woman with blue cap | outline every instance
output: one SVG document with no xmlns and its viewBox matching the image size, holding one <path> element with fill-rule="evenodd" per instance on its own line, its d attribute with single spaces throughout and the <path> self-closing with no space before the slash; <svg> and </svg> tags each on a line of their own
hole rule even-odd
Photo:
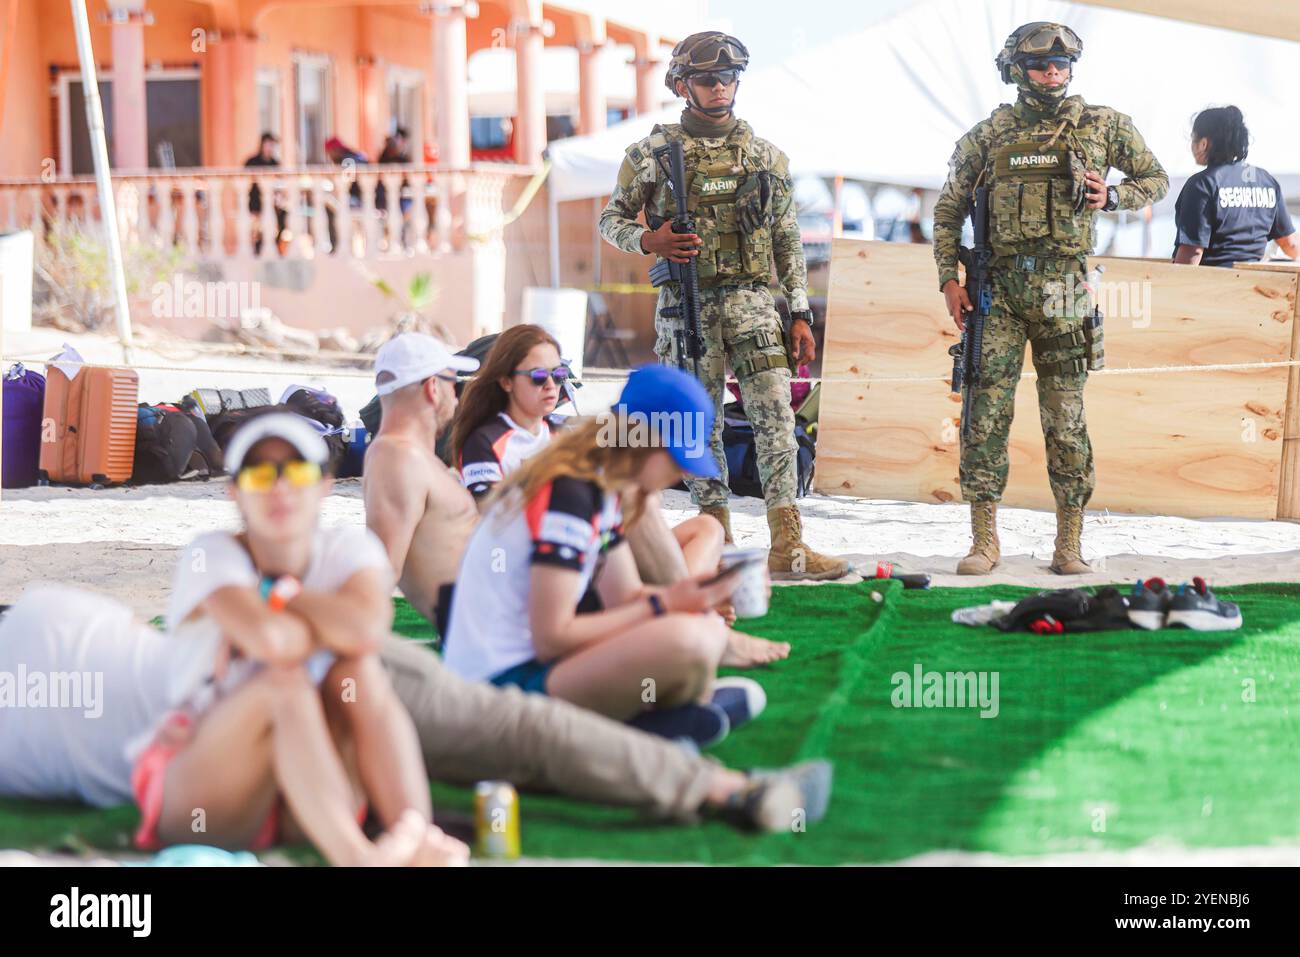
<svg viewBox="0 0 1300 957">
<path fill-rule="evenodd" d="M 636 503 L 624 515 L 619 504 L 624 493 L 638 491 L 637 501 L 674 485 L 685 475 L 712 477 L 718 472 L 707 442 L 713 428 L 714 404 L 696 379 L 669 366 L 650 365 L 634 370 L 611 412 L 565 431 L 506 480 L 468 543 L 459 573 L 445 653 L 446 666 L 465 677 L 554 696 L 668 737 L 689 737 L 704 747 L 718 742 L 733 727 L 755 716 L 766 702 L 760 686 L 746 678 L 716 679 L 717 667 L 761 664 L 786 657 L 790 646 L 734 633 L 712 609 L 728 598 L 735 582 L 731 577 L 694 576 L 663 588 L 644 585 L 623 534 L 641 517 Z M 604 610 L 579 613 L 579 601 L 593 583 Z"/>
</svg>

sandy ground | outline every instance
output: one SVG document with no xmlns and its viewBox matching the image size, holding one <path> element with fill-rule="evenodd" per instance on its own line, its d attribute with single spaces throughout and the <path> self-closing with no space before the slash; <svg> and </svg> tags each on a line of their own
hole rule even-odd
<svg viewBox="0 0 1300 957">
<path fill-rule="evenodd" d="M 162 613 L 176 551 L 205 530 L 236 525 L 237 517 L 223 481 L 97 490 L 56 487 L 10 490 L 0 499 L 0 603 L 11 603 L 29 582 L 54 580 L 73 583 L 112 594 L 146 616 Z M 1004 564 L 994 575 L 977 579 L 950 574 L 969 543 L 965 507 L 861 500 L 813 495 L 802 500 L 806 539 L 812 548 L 849 557 L 858 571 L 873 576 L 879 560 L 892 561 L 900 571 L 931 573 L 935 585 L 971 585 L 995 582 L 1062 588 L 1063 579 L 1048 572 L 1055 523 L 1052 514 L 1020 509 L 1001 511 Z M 1300 526 L 1281 522 L 1189 519 L 1090 514 L 1085 524 L 1085 553 L 1099 570 L 1070 584 L 1126 581 L 1157 575 L 1176 583 L 1200 574 L 1216 585 L 1260 581 L 1300 581 Z M 340 480 L 324 506 L 323 521 L 329 524 L 365 522 L 359 479 Z M 762 502 L 755 499 L 733 500 L 733 524 L 739 545 L 766 546 L 768 537 Z M 664 508 L 671 522 L 695 514 L 685 493 L 668 492 Z"/>
<path fill-rule="evenodd" d="M 127 603 L 146 619 L 164 611 L 176 551 L 205 530 L 236 525 L 236 515 L 223 481 L 98 490 L 55 487 L 5 491 L 0 499 L 0 603 L 12 603 L 32 581 L 58 581 L 95 589 Z M 801 502 L 807 542 L 816 549 L 849 557 L 859 574 L 874 575 L 878 561 L 892 561 L 901 572 L 930 572 L 936 585 L 975 585 L 996 582 L 1051 588 L 1065 582 L 1048 571 L 1054 526 L 1052 514 L 1017 508 L 999 512 L 1004 565 L 992 576 L 972 580 L 950 574 L 969 543 L 966 508 L 958 504 L 936 505 L 811 496 Z M 1176 583 L 1200 574 L 1215 584 L 1300 580 L 1300 526 L 1282 522 L 1167 518 L 1089 513 L 1085 525 L 1084 552 L 1098 570 L 1069 584 L 1127 581 L 1157 575 Z M 373 393 L 365 371 L 236 357 L 213 357 L 177 346 L 136 352 L 143 401 L 174 400 L 195 386 L 270 387 L 274 399 L 289 382 L 323 386 L 338 396 L 350 420 Z M 1036 864 L 1281 864 L 1300 859 L 1295 848 L 1247 848 L 1212 851 L 1146 848 L 1129 852 L 1028 859 Z M 4 342 L 4 367 L 16 358 L 49 357 L 69 338 L 90 362 L 120 362 L 120 351 L 111 339 L 38 330 Z M 360 480 L 342 480 L 324 505 L 323 521 L 328 524 L 364 522 Z M 755 499 L 733 500 L 733 525 L 739 545 L 766 546 L 768 537 L 762 502 Z M 584 413 L 611 404 L 621 380 L 592 374 L 578 401 Z M 1022 862 L 993 855 L 938 852 L 902 863 L 958 865 Z M 695 514 L 686 494 L 669 491 L 664 502 L 670 522 Z M 0 852 L 0 865 L 62 861 L 57 856 L 32 859 L 17 852 Z"/>
</svg>

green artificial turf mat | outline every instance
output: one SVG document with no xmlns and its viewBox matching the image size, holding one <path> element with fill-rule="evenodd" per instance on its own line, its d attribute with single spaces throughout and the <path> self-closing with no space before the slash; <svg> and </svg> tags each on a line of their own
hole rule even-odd
<svg viewBox="0 0 1300 957">
<path fill-rule="evenodd" d="M 907 592 L 891 584 L 878 620 L 867 596 L 878 584 L 777 588 L 771 614 L 750 631 L 795 643 L 792 659 L 757 674 L 770 699 L 767 713 L 712 752 L 731 766 L 774 765 L 812 757 L 830 757 L 835 765 L 835 792 L 827 819 L 803 833 L 745 837 L 714 821 L 692 829 L 651 825 L 626 812 L 526 793 L 521 799 L 523 847 L 528 856 L 729 863 L 834 863 L 896 860 L 929 851 L 955 849 L 1029 855 L 1063 851 L 1125 848 L 1153 841 L 1201 847 L 1300 842 L 1300 769 L 1294 760 L 1299 736 L 1300 586 L 1288 584 L 1224 588 L 1218 594 L 1241 603 L 1246 623 L 1239 632 L 1123 631 L 1047 638 L 951 624 L 954 608 L 1032 594 L 1034 590 L 1004 586 Z M 925 671 L 999 672 L 999 714 L 980 719 L 977 709 L 894 708 L 892 674 L 912 671 L 919 662 Z M 465 792 L 437 786 L 437 802 L 463 812 L 470 806 Z"/>
<path fill-rule="evenodd" d="M 1240 603 L 1246 624 L 1237 632 L 1126 631 L 1047 637 L 952 625 L 948 617 L 954 608 L 1031 594 L 1033 590 L 1003 586 L 904 591 L 895 583 L 778 587 L 768 617 L 745 625 L 754 634 L 792 641 L 790 660 L 746 673 L 762 682 L 770 701 L 765 714 L 710 753 L 732 767 L 771 766 L 824 756 L 835 763 L 835 791 L 827 818 L 805 832 L 745 836 L 714 820 L 695 827 L 651 823 L 632 811 L 525 792 L 521 797 L 523 849 L 529 856 L 719 863 L 834 863 L 896 860 L 929 851 L 955 849 L 1029 855 L 1064 851 L 1126 848 L 1153 841 L 1201 848 L 1300 842 L 1300 767 L 1294 759 L 1300 739 L 1300 584 L 1251 585 L 1219 590 L 1220 597 Z M 123 847 L 137 817 L 127 807 L 110 811 L 0 801 L 0 847 Z M 978 708 L 895 708 L 893 674 L 912 673 L 918 663 L 924 671 L 998 673 L 998 716 L 981 719 Z M 473 803 L 468 789 L 434 785 L 435 807 L 445 814 L 468 815 Z M 410 637 L 430 637 L 430 625 L 399 600 L 394 628 Z"/>
</svg>

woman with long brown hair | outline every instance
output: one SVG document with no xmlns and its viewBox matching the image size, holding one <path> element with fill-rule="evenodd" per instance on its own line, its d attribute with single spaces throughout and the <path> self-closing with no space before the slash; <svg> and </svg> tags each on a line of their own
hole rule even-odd
<svg viewBox="0 0 1300 957">
<path fill-rule="evenodd" d="M 465 483 L 482 510 L 493 487 L 525 460 L 545 448 L 558 425 L 550 417 L 560 400 L 562 387 L 569 377 L 569 369 L 561 360 L 558 343 L 543 327 L 523 323 L 501 333 L 483 360 L 483 364 L 461 396 L 451 439 L 452 457 Z"/>
<path fill-rule="evenodd" d="M 640 519 L 646 497 L 675 484 L 686 473 L 708 476 L 718 469 L 706 447 L 715 409 L 698 381 L 674 368 L 651 365 L 634 371 L 612 413 L 570 428 L 503 482 L 467 546 L 458 577 L 445 656 L 447 666 L 464 677 L 551 695 L 670 737 L 689 736 L 705 747 L 722 739 L 732 727 L 756 715 L 765 703 L 760 686 L 747 679 L 714 680 L 719 665 L 752 665 L 786 657 L 790 646 L 735 634 L 712 609 L 728 598 L 735 581 L 729 576 L 691 575 L 665 588 L 644 585 L 623 536 Z M 601 611 L 580 612 L 579 602 L 591 584 L 604 604 Z M 623 513 L 623 496 L 630 491 L 641 497 Z"/>
</svg>

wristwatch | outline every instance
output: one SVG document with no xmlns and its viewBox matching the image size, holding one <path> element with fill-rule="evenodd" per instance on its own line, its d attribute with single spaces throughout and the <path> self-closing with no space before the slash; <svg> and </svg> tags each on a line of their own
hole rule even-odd
<svg viewBox="0 0 1300 957">
<path fill-rule="evenodd" d="M 790 314 L 792 321 L 804 321 L 812 328 L 815 317 L 811 310 L 805 310 L 801 311 L 792 311 Z"/>
<path fill-rule="evenodd" d="M 1104 206 L 1102 207 L 1103 211 L 1115 211 L 1119 208 L 1120 200 L 1117 186 L 1109 186 L 1107 189 L 1107 200 Z"/>
<path fill-rule="evenodd" d="M 648 597 L 649 603 L 653 611 L 655 617 L 663 616 L 667 612 L 660 595 L 652 593 Z"/>
</svg>

